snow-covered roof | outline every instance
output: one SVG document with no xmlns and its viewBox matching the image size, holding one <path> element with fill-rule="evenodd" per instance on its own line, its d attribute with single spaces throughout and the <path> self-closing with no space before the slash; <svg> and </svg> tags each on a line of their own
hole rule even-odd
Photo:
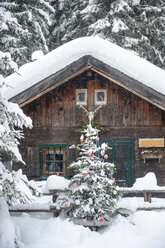
<svg viewBox="0 0 165 248">
<path fill-rule="evenodd" d="M 74 62 L 87 55 L 89 55 L 109 66 L 134 79 L 146 86 L 164 95 L 165 95 L 165 71 L 145 60 L 141 58 L 135 54 L 116 45 L 110 42 L 97 37 L 83 37 L 71 41 L 61 46 L 35 61 L 24 65 L 20 67 L 18 71 L 6 78 L 6 83 L 12 86 L 12 90 L 8 88 L 4 90 L 6 98 L 10 99 L 14 97 L 24 91 L 33 86 L 69 65 Z"/>
</svg>

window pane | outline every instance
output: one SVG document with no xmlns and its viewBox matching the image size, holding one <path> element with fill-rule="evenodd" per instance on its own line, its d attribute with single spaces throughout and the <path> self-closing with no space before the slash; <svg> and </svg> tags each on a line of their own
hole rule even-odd
<svg viewBox="0 0 165 248">
<path fill-rule="evenodd" d="M 58 172 L 62 172 L 63 170 L 63 162 L 56 162 L 55 165 L 55 171 Z"/>
<path fill-rule="evenodd" d="M 46 162 L 46 172 L 55 172 L 55 163 L 53 162 Z"/>
<path fill-rule="evenodd" d="M 105 100 L 104 97 L 105 99 L 104 94 L 104 92 L 100 91 L 101 92 L 97 92 L 97 102 L 100 102 Z"/>
<path fill-rule="evenodd" d="M 54 151 L 52 150 L 47 150 L 46 153 L 46 161 L 54 160 Z"/>
<path fill-rule="evenodd" d="M 65 173 L 65 148 L 61 147 L 57 147 L 49 146 L 51 147 L 43 148 L 42 153 L 43 171 L 43 175 L 54 174 L 58 173 L 63 174 Z"/>
<path fill-rule="evenodd" d="M 78 92 L 78 102 L 85 102 L 85 92 Z"/>
<path fill-rule="evenodd" d="M 63 162 L 63 151 L 57 150 L 56 149 L 55 160 L 62 160 Z"/>
</svg>

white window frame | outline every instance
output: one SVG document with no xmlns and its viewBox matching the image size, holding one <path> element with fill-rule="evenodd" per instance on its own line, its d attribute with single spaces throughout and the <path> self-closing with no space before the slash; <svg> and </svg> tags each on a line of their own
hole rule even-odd
<svg viewBox="0 0 165 248">
<path fill-rule="evenodd" d="M 82 104 L 80 105 L 87 105 L 87 89 L 77 89 L 76 92 L 76 104 L 78 105 Z M 82 102 L 80 102 L 78 97 L 78 93 L 85 93 L 85 100 Z"/>
<path fill-rule="evenodd" d="M 106 105 L 107 103 L 107 90 L 106 90 L 99 89 L 95 90 L 95 105 L 103 105 L 101 104 Z M 99 101 L 97 100 L 97 96 L 98 92 L 104 92 L 104 101 Z"/>
</svg>

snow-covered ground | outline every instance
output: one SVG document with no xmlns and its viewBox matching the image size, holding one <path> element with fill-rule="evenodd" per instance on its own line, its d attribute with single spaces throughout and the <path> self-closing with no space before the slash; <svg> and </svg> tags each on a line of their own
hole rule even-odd
<svg viewBox="0 0 165 248">
<path fill-rule="evenodd" d="M 76 225 L 68 220 L 61 219 L 60 217 L 54 218 L 52 213 L 36 213 L 26 214 L 28 213 L 18 214 L 12 213 L 12 219 L 14 223 L 20 231 L 21 239 L 20 241 L 24 244 L 26 248 L 95 248 L 105 247 L 108 248 L 112 247 L 119 248 L 163 248 L 165 247 L 165 238 L 164 234 L 165 226 L 165 211 L 137 211 L 138 208 L 153 207 L 165 207 L 165 199 L 152 198 L 152 203 L 144 202 L 143 197 L 124 197 L 118 201 L 117 206 L 119 209 L 126 208 L 129 215 L 127 218 L 120 215 L 116 216 L 110 226 L 97 232 L 93 232 L 88 228 Z M 36 183 L 42 192 L 48 192 L 49 189 L 58 188 L 65 188 L 68 182 L 66 179 L 55 176 L 50 176 L 48 180 Z M 22 208 L 29 209 L 27 208 L 36 209 L 49 209 L 52 204 L 51 196 L 44 196 L 40 198 L 35 198 L 35 202 L 24 204 L 16 204 L 11 208 L 15 209 Z M 148 179 L 153 182 L 152 184 L 152 188 L 157 187 L 153 174 L 149 174 L 140 180 L 139 178 L 133 187 L 143 185 L 144 188 L 149 187 L 148 183 Z"/>
<path fill-rule="evenodd" d="M 110 248 L 114 247 L 117 248 L 164 248 L 165 246 L 165 211 L 137 211 L 128 217 L 124 217 L 120 215 L 117 216 L 111 226 L 110 226 L 99 232 L 92 231 L 88 228 L 80 226 L 75 225 L 67 220 L 63 220 L 59 218 L 54 218 L 50 216 L 43 214 L 34 215 L 26 214 L 12 218 L 15 224 L 20 228 L 21 232 L 21 240 L 25 245 L 26 248 L 99 248 L 103 247 Z"/>
<path fill-rule="evenodd" d="M 152 198 L 152 203 L 144 202 L 143 197 L 123 197 L 117 203 L 117 208 L 119 209 L 126 208 L 129 215 L 125 217 L 119 214 L 115 217 L 110 226 L 103 228 L 97 232 L 89 230 L 89 228 L 77 225 L 67 219 L 63 219 L 59 217 L 54 218 L 52 213 L 12 213 L 12 220 L 15 226 L 17 227 L 16 230 L 20 230 L 20 242 L 25 246 L 21 248 L 98 248 L 103 247 L 110 248 L 114 247 L 119 248 L 165 248 L 165 210 L 158 210 L 146 211 L 142 210 L 138 211 L 137 208 L 146 208 L 148 207 L 165 208 L 165 198 Z M 68 180 L 57 176 L 50 176 L 49 180 L 35 183 L 42 192 L 46 192 L 51 189 L 56 188 L 65 189 L 68 183 Z M 43 196 L 39 198 L 35 198 L 34 202 L 23 205 L 19 203 L 11 208 L 14 208 L 49 209 L 52 204 L 51 196 Z M 133 187 L 136 188 L 151 188 L 153 189 L 158 187 L 154 173 L 149 173 L 148 175 L 136 181 Z M 12 248 L 9 246 L 3 247 L 1 237 L 0 235 L 0 248 Z M 7 232 L 6 234 L 10 240 L 10 236 Z"/>
</svg>

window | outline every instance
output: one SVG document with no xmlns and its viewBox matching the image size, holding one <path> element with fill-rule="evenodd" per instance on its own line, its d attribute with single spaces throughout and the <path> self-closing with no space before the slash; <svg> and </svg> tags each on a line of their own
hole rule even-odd
<svg viewBox="0 0 165 248">
<path fill-rule="evenodd" d="M 51 175 L 53 174 L 66 176 L 66 167 L 67 149 L 67 145 L 65 144 L 54 144 L 50 145 L 46 144 L 47 145 L 40 145 L 40 175 L 42 176 L 46 176 Z"/>
<path fill-rule="evenodd" d="M 77 90 L 76 91 L 76 103 L 79 104 L 86 105 L 87 103 L 87 89 L 79 89 Z"/>
<path fill-rule="evenodd" d="M 106 90 L 95 90 L 95 105 L 97 105 L 106 104 L 107 102 L 107 94 Z"/>
</svg>

